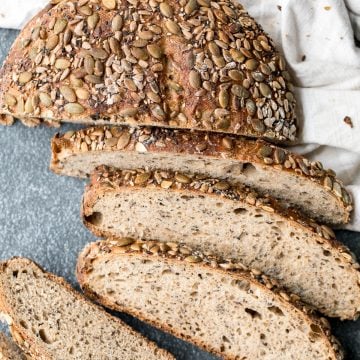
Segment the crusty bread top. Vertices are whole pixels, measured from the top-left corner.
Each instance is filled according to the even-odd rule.
[[[340,344],[335,337],[331,335],[330,326],[327,320],[322,317],[318,317],[317,313],[308,305],[304,304],[299,297],[286,291],[279,286],[276,280],[272,279],[255,269],[249,269],[241,263],[222,259],[212,255],[206,255],[198,251],[194,251],[189,247],[182,244],[171,242],[165,243],[154,241],[144,241],[127,238],[111,239],[88,244],[78,258],[76,274],[80,284],[88,295],[101,302],[106,306],[112,307],[110,303],[103,297],[93,292],[87,281],[87,274],[91,273],[95,262],[103,257],[110,258],[118,256],[142,256],[144,260],[151,259],[154,261],[165,261],[170,265],[175,262],[184,262],[189,264],[189,266],[203,267],[209,269],[206,271],[218,271],[231,276],[236,280],[242,279],[254,284],[263,294],[271,291],[279,296],[278,300],[283,303],[289,308],[293,306],[304,314],[304,321],[312,323],[312,328],[317,329],[317,335],[328,337],[326,340],[331,348],[334,355],[334,359],[342,359],[344,354]]]
[[[62,121],[133,124],[205,130],[268,138],[277,141],[294,141],[296,136],[295,102],[289,75],[283,59],[275,49],[272,41],[238,3],[227,0],[176,0],[156,1],[122,0],[56,1],[36,16],[24,29],[16,41],[1,71],[0,107],[2,112],[22,117],[34,117]]]
[[[75,131],[70,131],[62,135],[58,134],[52,139],[52,155],[51,168],[56,172],[62,172],[58,167],[64,157],[79,153],[84,153],[90,151],[118,151],[157,152],[171,152],[175,154],[199,154],[215,158],[224,158],[259,164],[263,167],[284,171],[309,182],[309,186],[321,186],[338,205],[342,210],[342,219],[332,219],[333,223],[349,223],[352,207],[352,198],[345,188],[341,180],[337,178],[333,169],[326,170],[320,162],[312,162],[304,157],[260,140],[256,141],[229,135],[198,132],[199,131],[173,130],[147,127],[131,128],[124,126],[114,127],[102,126],[100,127],[92,127]]]

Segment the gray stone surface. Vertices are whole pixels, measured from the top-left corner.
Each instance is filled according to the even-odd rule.
[[[0,127],[0,161],[1,167],[0,178],[0,259],[4,259],[14,256],[25,256],[33,259],[48,270],[66,278],[70,283],[77,287],[74,275],[74,268],[78,252],[90,241],[95,239],[83,226],[79,218],[79,206],[85,182],[77,179],[59,177],[51,173],[48,169],[50,154],[49,140],[58,130],[45,127],[29,129],[18,123],[14,126],[8,128]],[[150,327],[126,315],[119,315],[125,321],[172,352],[179,359],[190,359],[209,360],[215,358],[183,342]],[[332,321],[334,331],[348,351],[348,359],[360,360],[360,321],[354,322],[346,322]],[[0,61],[1,63],[17,33],[18,32],[8,30],[0,30]],[[360,258],[360,234],[342,231],[338,235]],[[69,129],[71,125],[65,125],[62,130]]]

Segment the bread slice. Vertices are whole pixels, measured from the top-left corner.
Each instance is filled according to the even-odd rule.
[[[82,213],[84,224],[95,234],[102,237],[129,237],[150,240],[182,242],[196,249],[215,254],[223,258],[233,258],[278,280],[280,284],[301,297],[308,303],[316,307],[326,315],[348,319],[357,318],[360,308],[359,265],[346,247],[337,242],[331,229],[308,221],[292,210],[283,210],[272,198],[261,198],[249,189],[230,185],[226,181],[163,171],[148,172],[140,171],[119,171],[103,166],[92,174],[91,182],[84,193]]]
[[[297,296],[288,294],[276,286],[272,280],[256,271],[248,272],[243,265],[229,262],[219,262],[215,257],[207,257],[184,246],[173,243],[143,242],[125,238],[118,241],[102,241],[88,245],[78,259],[77,277],[86,294],[103,305],[115,310],[130,313],[160,328],[217,354],[224,359],[302,359],[342,359],[342,353],[325,322],[311,315],[311,310],[302,304]]]
[[[62,279],[46,272],[30,260],[21,258],[15,258],[0,264],[0,310],[10,325],[10,329],[18,345],[28,352],[37,360],[68,360],[75,359],[79,360],[90,359],[98,360],[173,359],[167,352],[158,348],[119,320],[111,316],[76,292]]]
[[[58,174],[83,177],[88,176],[97,166],[108,165],[123,169],[131,169],[146,168],[151,171],[160,168],[165,170],[204,174],[210,177],[228,180],[235,183],[240,182],[251,187],[261,194],[268,194],[278,199],[285,207],[290,206],[297,208],[310,217],[322,223],[333,224],[348,223],[352,207],[351,197],[332,170],[325,170],[320,162],[311,162],[303,157],[262,141],[253,141],[226,135],[145,127],[136,129],[127,127],[105,127],[88,128],[56,135],[52,140],[52,150],[51,169]]]
[[[217,1],[204,0],[196,1],[177,0],[155,1],[118,0],[90,1],[79,7],[77,0],[61,1],[56,0],[27,24],[17,39],[0,73],[0,112],[24,119],[28,118],[58,121],[94,124],[113,124],[148,125],[222,132],[271,139],[275,141],[290,142],[295,140],[297,132],[293,86],[284,60],[275,48],[273,42],[237,2],[229,0]]]
[[[0,332],[0,360],[26,360],[27,358],[26,356],[11,339],[4,334]]]

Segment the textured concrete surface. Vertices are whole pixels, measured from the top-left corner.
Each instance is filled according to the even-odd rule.
[[[48,270],[66,278],[70,283],[77,287],[74,275],[74,269],[78,252],[90,241],[95,239],[82,225],[79,218],[79,206],[85,182],[75,179],[55,176],[48,169],[50,154],[50,138],[58,130],[44,127],[29,129],[18,123],[10,128],[0,127],[0,161],[1,167],[0,178],[0,259],[4,259],[14,256],[25,256],[33,259]],[[179,359],[190,359],[209,360],[215,358],[195,348],[188,344],[154,329],[126,315],[120,317],[150,338],[156,341],[163,347],[168,349]],[[354,322],[345,322],[333,321],[333,330],[348,351],[348,359],[360,360],[360,321]],[[360,258],[360,234],[342,231],[338,233],[339,238],[344,241]],[[1,63],[17,33],[14,31],[0,30],[0,61]],[[62,130],[70,129],[70,125],[65,125]]]

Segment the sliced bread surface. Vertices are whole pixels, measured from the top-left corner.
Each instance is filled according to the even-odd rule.
[[[26,356],[14,342],[14,341],[4,334],[0,332],[0,360],[26,360],[27,358]]]
[[[331,229],[308,221],[289,209],[283,210],[273,199],[260,197],[246,187],[234,187],[225,181],[163,171],[148,172],[142,171],[119,171],[106,167],[100,167],[92,176],[91,183],[86,189],[83,200],[82,213],[84,224],[95,234],[101,237],[129,237],[147,240],[170,241],[182,242],[196,249],[215,254],[223,258],[233,258],[278,280],[282,286],[299,295],[308,303],[316,307],[326,315],[349,319],[357,318],[360,308],[359,265],[346,247],[337,242]]]
[[[253,141],[228,135],[144,127],[137,128],[104,126],[88,128],[56,135],[52,140],[52,152],[51,169],[58,174],[82,177],[88,176],[97,166],[106,165],[122,169],[132,169],[145,168],[152,171],[160,168],[165,170],[204,174],[210,177],[228,180],[235,183],[239,182],[251,187],[262,195],[268,194],[278,199],[283,205],[297,208],[310,217],[322,223],[333,224],[348,223],[352,207],[351,197],[339,179],[335,177],[333,170],[325,170],[320,162],[311,162],[303,157],[262,141]]]
[[[292,82],[284,60],[276,49],[271,39],[239,3],[230,0],[214,1],[205,0],[191,1],[187,7],[184,1],[170,0],[159,2],[117,0],[89,1],[78,7],[78,0],[54,1],[26,25],[15,42],[1,70],[0,111],[16,117],[93,124],[116,124],[149,125],[173,128],[194,129],[259,137],[285,142],[295,141],[297,126]]]
[[[38,360],[54,360],[75,359],[80,360],[89,359],[100,360],[173,359],[171,355],[159,348],[126,325],[86,299],[71,288],[63,279],[46,272],[30,260],[21,258],[15,258],[0,264],[0,311],[9,324],[11,333],[19,346]]]
[[[311,315],[311,311],[299,301],[297,296],[289,294],[278,288],[272,280],[256,271],[247,271],[243,265],[229,262],[219,262],[213,257],[207,257],[184,246],[173,243],[143,242],[124,238],[117,241],[102,241],[88,245],[79,257],[77,268],[77,277],[86,294],[103,305],[118,311],[123,311],[139,317],[164,330],[220,355],[224,359],[271,360],[280,359],[319,360],[342,359],[342,353],[337,342],[331,335],[326,320]]]

